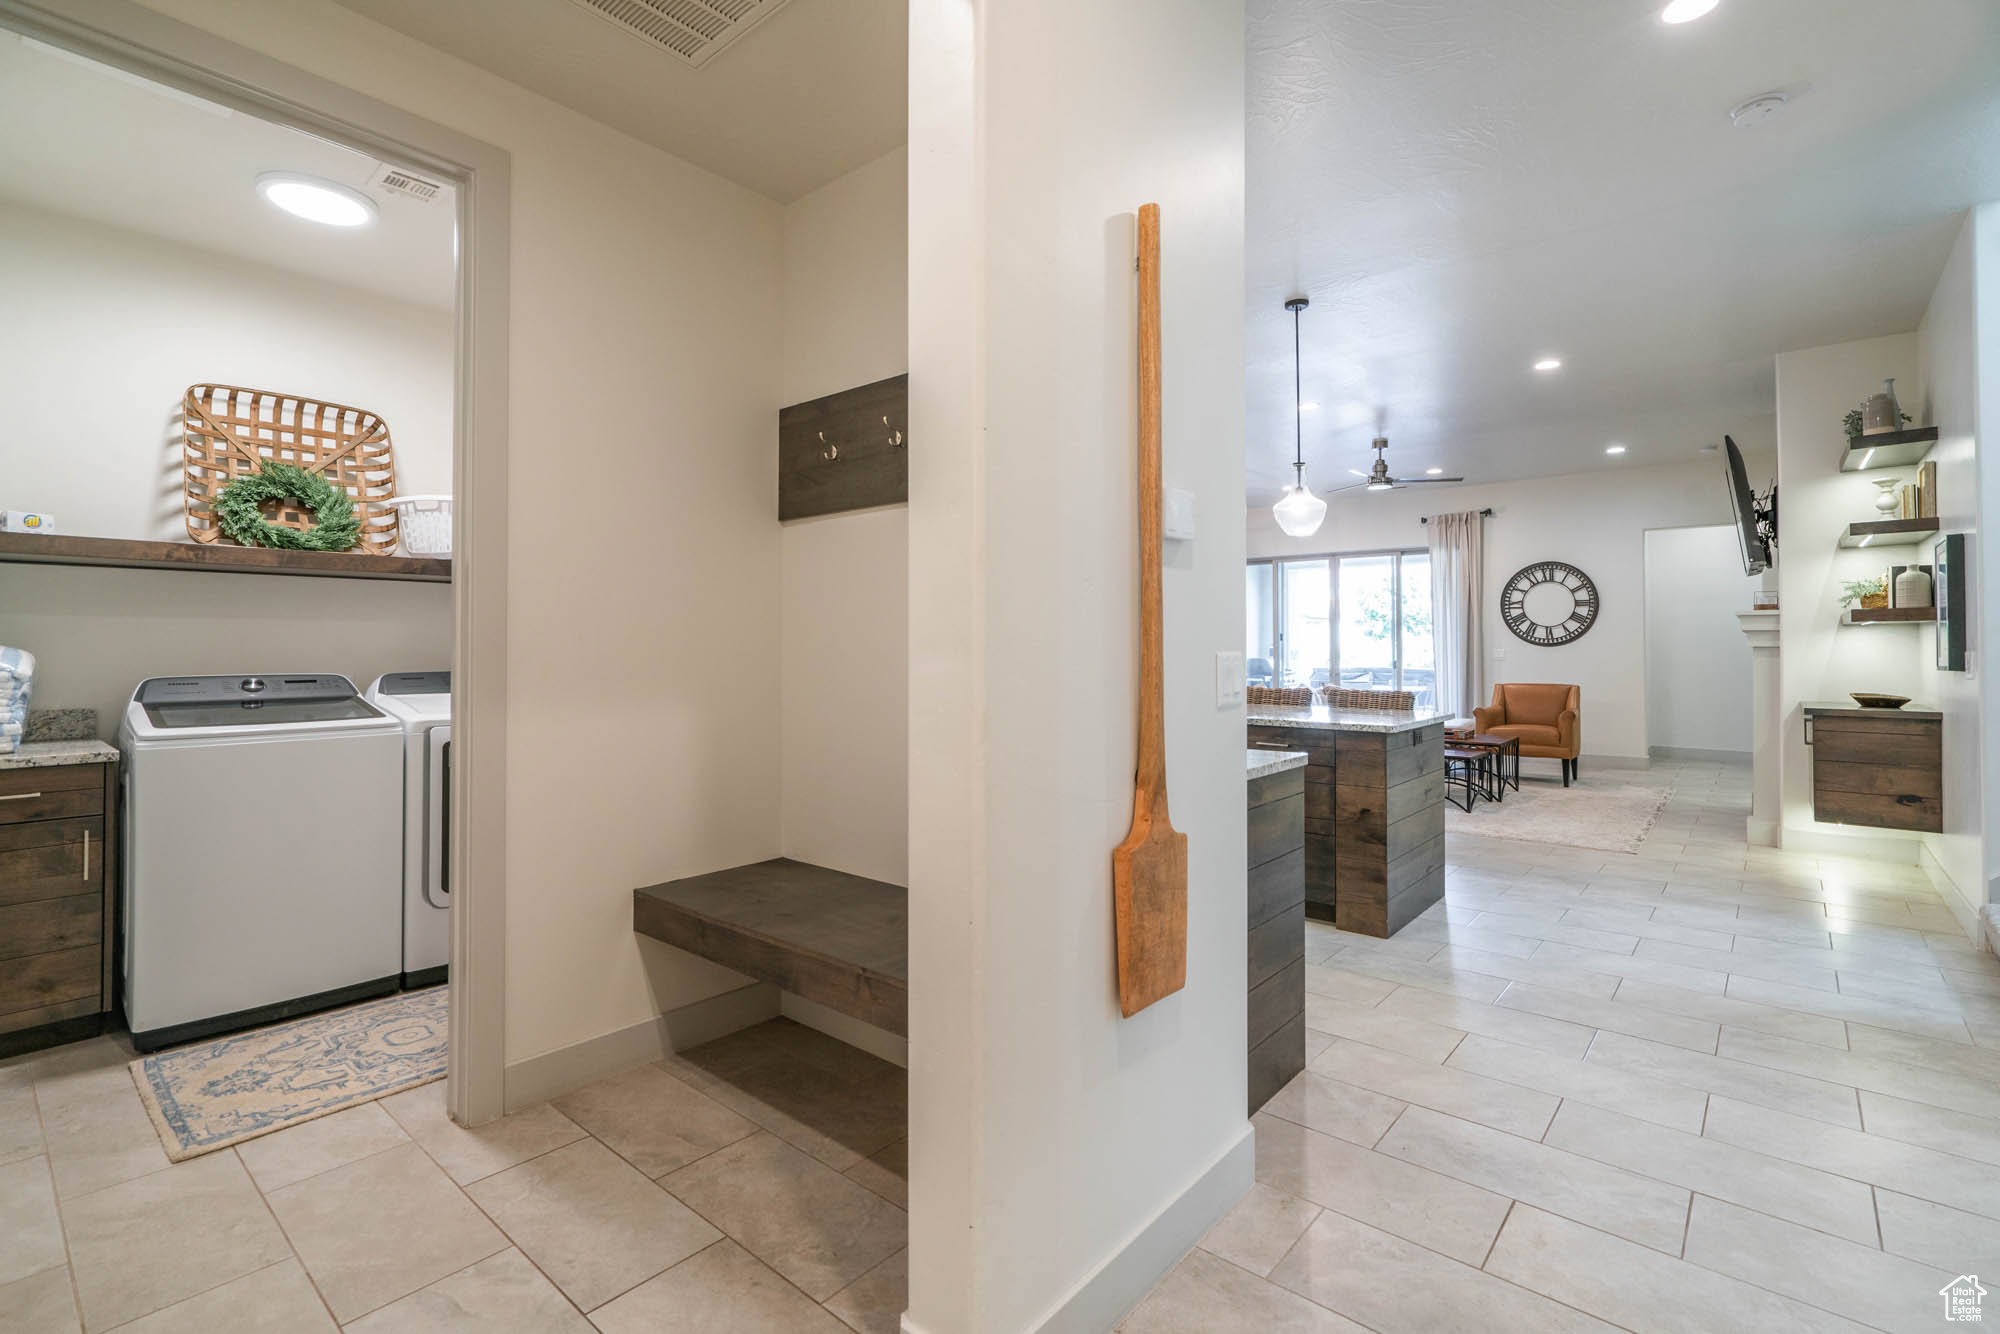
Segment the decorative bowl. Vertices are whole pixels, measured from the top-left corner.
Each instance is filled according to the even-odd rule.
[[[1896,695],[1860,692],[1850,692],[1850,696],[1863,708],[1897,709],[1910,702],[1910,697]]]

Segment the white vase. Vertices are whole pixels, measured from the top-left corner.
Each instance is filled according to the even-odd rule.
[[[1900,499],[1898,494],[1899,482],[1894,478],[1882,478],[1874,482],[1878,489],[1878,494],[1874,501],[1874,505],[1880,515],[1886,518],[1893,518],[1900,506]]]
[[[1926,607],[1932,605],[1933,585],[1931,577],[1921,568],[1911,567],[1899,574],[1894,581],[1893,605],[1899,608],[1910,607]]]

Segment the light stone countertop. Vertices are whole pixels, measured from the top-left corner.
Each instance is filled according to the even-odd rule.
[[[1246,781],[1260,778],[1304,767],[1309,759],[1306,752],[1247,749],[1246,754]]]
[[[0,771],[88,764],[117,763],[121,754],[115,747],[98,740],[29,742],[21,745],[14,752],[0,754]]]
[[[1248,725],[1281,726],[1338,732],[1373,734],[1397,734],[1445,722],[1449,715],[1434,710],[1416,711],[1336,708],[1321,703],[1306,707],[1259,705],[1250,707],[1247,718]]]

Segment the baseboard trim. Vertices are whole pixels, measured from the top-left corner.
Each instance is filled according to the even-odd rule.
[[[1919,864],[1933,888],[1944,901],[1968,939],[1975,944],[1984,947],[1984,930],[1979,910],[1970,902],[1964,892],[1938,858],[1930,841],[1927,837],[1920,843]]]
[[[908,1065],[908,1044],[906,1038],[793,993],[783,992],[780,998],[780,1013],[791,1020],[906,1069]]]
[[[1988,904],[1981,910],[1980,917],[1981,927],[1980,936],[1981,942],[1989,952],[2000,955],[2000,905]]]
[[[1779,847],[1789,851],[1854,857],[1903,865],[1920,864],[1923,843],[1917,835],[1899,836],[1889,833],[1870,835],[1825,832],[1820,829],[1786,825],[1781,829]]]
[[[1781,827],[1778,821],[1748,817],[1746,821],[1746,841],[1749,846],[1776,848],[1781,847]]]
[[[1734,764],[1749,764],[1752,759],[1752,752],[1735,750],[1694,748],[1667,746],[1652,746],[1649,751],[1653,759],[1686,762]]]
[[[1254,1129],[1246,1121],[1239,1135],[1192,1181],[1071,1290],[1045,1317],[1029,1326],[1037,1334],[1097,1334],[1114,1327],[1254,1184]],[[921,1334],[907,1319],[903,1326],[907,1334]]]
[[[504,1080],[504,1109],[509,1114],[547,1101],[592,1082],[663,1058],[673,1053],[780,1015],[778,988],[768,983],[755,983],[683,1006],[639,1023],[507,1065]]]

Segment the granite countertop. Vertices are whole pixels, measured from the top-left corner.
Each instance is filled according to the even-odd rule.
[[[1246,781],[1261,778],[1304,767],[1309,758],[1305,752],[1246,749]]]
[[[1446,722],[1448,715],[1434,710],[1415,711],[1338,708],[1322,704],[1288,707],[1264,705],[1251,706],[1247,718],[1248,725],[1281,726],[1339,732],[1371,734],[1396,734]]]
[[[1893,709],[1887,708],[1865,707],[1849,701],[1807,701],[1801,707],[1806,715],[1837,713],[1876,717],[1897,717],[1916,720],[1940,720],[1943,716],[1940,711],[1909,705]]]
[[[0,754],[0,771],[88,764],[116,763],[121,755],[115,747],[97,740],[30,741],[22,744],[13,752]]]

